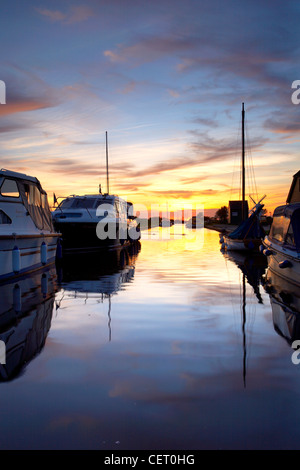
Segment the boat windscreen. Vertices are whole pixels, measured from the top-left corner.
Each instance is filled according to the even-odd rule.
[[[297,252],[300,252],[300,208],[292,212],[289,207],[289,211],[286,210],[285,212],[278,210],[274,214],[272,224],[270,232],[269,237],[279,242],[279,243],[283,243],[289,247],[294,249],[296,248]]]
[[[286,217],[283,215],[278,215],[280,216],[276,216],[273,218],[272,225],[270,231],[270,238],[274,239],[281,243],[283,243],[286,237],[289,228],[290,222],[290,218]]]
[[[70,206],[70,208],[74,209],[78,208],[79,209],[90,209],[94,207],[95,206],[96,198],[75,198]]]

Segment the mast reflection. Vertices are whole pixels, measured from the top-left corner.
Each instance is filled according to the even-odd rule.
[[[247,291],[246,284],[250,284],[259,304],[263,304],[263,301],[260,289],[264,282],[264,276],[267,266],[267,262],[266,257],[260,254],[247,254],[240,252],[233,252],[223,252],[225,258],[235,264],[242,272],[242,280],[241,284],[242,288],[241,297],[241,322],[243,341],[243,384],[246,389],[246,374],[247,352],[246,324],[247,322]]]
[[[107,315],[108,321],[109,341],[111,341],[112,334],[111,329],[111,314],[112,304],[111,300],[114,295],[123,288],[125,284],[132,282],[135,272],[135,266],[138,255],[141,249],[140,241],[127,247],[106,252],[88,253],[72,255],[65,257],[57,270],[61,298],[57,301],[58,308],[62,305],[65,297],[76,299],[81,299],[86,303],[89,298],[96,299],[102,303],[107,301],[108,305]]]

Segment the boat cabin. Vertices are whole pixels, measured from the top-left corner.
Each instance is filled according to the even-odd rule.
[[[287,204],[296,203],[296,202],[300,202],[300,171],[298,171],[294,176],[293,174],[293,179],[288,195],[287,200]]]
[[[48,203],[47,194],[42,188],[40,183],[37,178],[20,173],[1,169],[0,172],[0,202],[1,206],[0,215],[0,224],[2,228],[6,225],[11,225],[12,230],[16,225],[16,229],[26,229],[31,230],[32,228],[40,230],[54,232],[50,209]],[[16,209],[21,206],[25,207],[23,216],[22,218],[20,210]],[[31,218],[33,224],[28,223]],[[26,219],[25,215],[30,217]]]
[[[90,222],[90,218],[95,218],[96,216],[107,215],[111,217],[124,218],[133,218],[130,217],[132,210],[132,204],[117,196],[111,195],[103,195],[99,194],[99,195],[70,196],[63,200],[55,210],[53,214],[54,221],[62,221],[66,219],[79,219],[83,221],[87,218]],[[103,213],[102,215],[101,206],[103,206]]]
[[[285,246],[290,249],[294,250],[300,253],[300,202],[291,204],[280,206],[275,209],[273,216],[273,220],[269,236],[269,239]]]

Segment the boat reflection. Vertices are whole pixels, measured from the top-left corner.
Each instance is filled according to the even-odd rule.
[[[267,261],[264,256],[258,253],[248,254],[241,253],[235,252],[224,252],[224,257],[235,264],[242,272],[245,277],[245,279],[252,288],[259,303],[263,303],[262,297],[260,291],[260,287],[264,282],[264,275],[267,268]]]
[[[267,261],[265,260],[263,255],[256,253],[250,254],[243,252],[232,252],[224,251],[223,253],[225,258],[233,263],[241,270],[242,274],[241,287],[242,287],[241,294],[241,325],[243,341],[243,379],[244,387],[246,387],[247,359],[247,339],[246,334],[247,312],[247,295],[246,282],[251,286],[259,304],[264,303],[260,292],[260,288],[263,284],[264,275],[267,267]]]
[[[5,345],[0,366],[0,381],[8,381],[18,377],[26,365],[43,349],[51,324],[54,301],[54,297],[56,290],[56,270],[54,265],[51,269],[18,279],[18,282],[11,282],[0,285],[0,336],[1,346]]]
[[[294,284],[284,279],[268,268],[265,278],[265,291],[269,294],[272,311],[272,318],[275,331],[286,340],[289,345],[292,345],[293,341],[300,339],[300,292],[299,285]]]
[[[60,265],[57,269],[58,279],[58,284],[60,288],[59,299],[57,299],[57,308],[62,307],[65,299],[82,299],[85,304],[89,298],[95,299],[100,303],[108,302],[108,312],[109,342],[111,339],[111,330],[110,326],[111,320],[111,300],[112,296],[122,289],[126,283],[130,283],[134,279],[136,261],[141,248],[141,244],[139,241],[120,249],[109,251],[105,253],[81,254],[66,256]]]

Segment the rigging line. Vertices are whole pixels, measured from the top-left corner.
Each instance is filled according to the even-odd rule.
[[[232,176],[231,181],[230,200],[233,198],[233,194],[235,193],[235,185],[236,183],[235,178],[237,178],[236,174],[238,174],[240,178],[240,168],[238,165],[240,164],[240,151],[239,153],[240,145],[241,124],[241,121],[239,124],[239,129],[237,130],[236,139],[235,151],[234,156],[234,160]],[[241,180],[237,181],[237,187],[240,188],[241,186]],[[237,169],[238,166],[238,168],[238,172]]]
[[[251,142],[249,136],[248,130],[248,126],[245,126],[246,133],[247,147],[247,153],[246,157],[248,162],[249,173],[248,178],[249,176],[249,188],[251,189],[250,193],[252,190],[255,195],[257,201],[258,199],[258,193],[256,183],[255,173],[254,168],[252,154]]]

